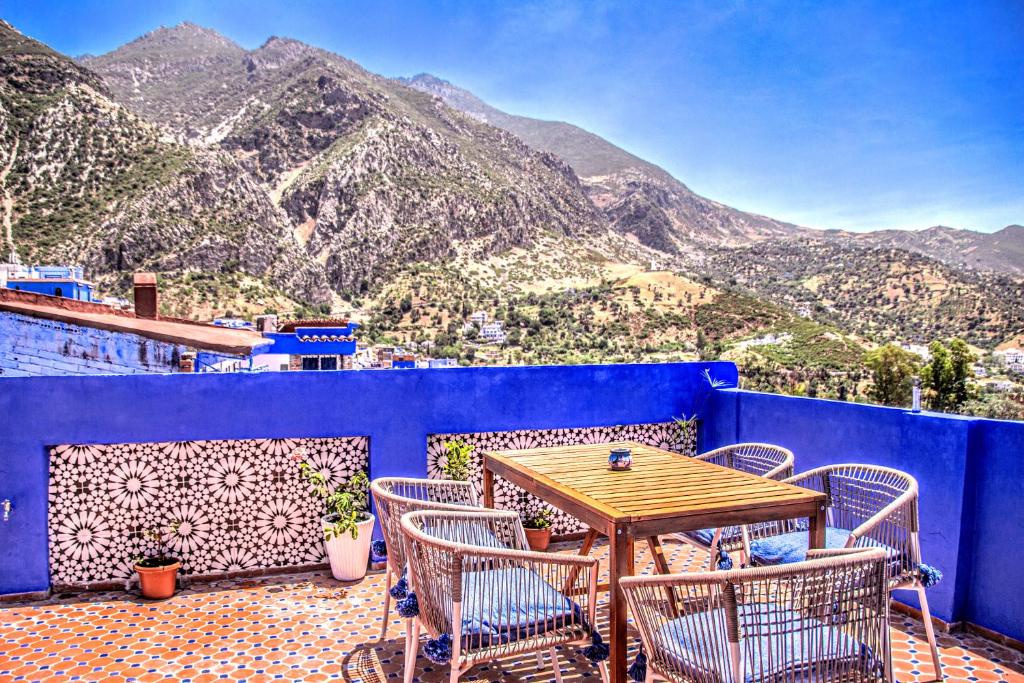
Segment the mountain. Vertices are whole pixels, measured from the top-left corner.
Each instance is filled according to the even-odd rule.
[[[791,224],[734,209],[696,194],[664,170],[575,125],[508,114],[487,104],[468,91],[429,74],[419,75],[398,81],[439,97],[451,106],[479,120],[512,132],[534,148],[550,152],[565,160],[581,178],[589,196],[604,213],[613,228],[620,233],[633,236],[642,243],[665,252],[674,253],[691,244],[737,246],[756,241],[800,234],[803,230]]]
[[[742,248],[717,251],[704,265],[713,277],[748,289],[764,299],[806,311],[816,319],[878,342],[899,341],[923,343],[958,336],[982,348],[992,348],[1024,326],[1024,280],[1008,275],[952,266],[932,257],[897,247],[856,240],[830,240],[813,238],[762,242]]]
[[[79,262],[97,276],[147,268],[168,272],[190,267],[211,271],[239,268],[265,281],[267,288],[285,287],[297,297],[317,301],[322,271],[316,263],[295,258],[296,245],[286,218],[231,155],[213,150],[196,149],[168,140],[161,130],[112,100],[110,90],[97,75],[0,21],[0,190],[2,198],[5,251],[15,249],[24,262]]]
[[[328,286],[336,292],[359,293],[410,263],[448,259],[463,249],[482,255],[529,244],[549,232],[568,239],[603,233],[607,227],[570,167],[553,154],[533,150],[516,137],[457,112],[421,92],[370,73],[349,60],[290,39],[272,37],[256,50],[247,51],[215,33],[189,23],[158,29],[106,55],[83,59],[81,63],[101,75],[115,97],[141,116],[195,145],[227,153],[258,181],[288,221],[307,258],[324,267]]]
[[[364,340],[424,344],[474,362],[584,362],[712,357],[738,349],[774,354],[761,373],[766,382],[776,372],[786,383],[857,374],[864,342],[960,334],[988,348],[1024,332],[1021,280],[946,264],[907,245],[874,244],[855,236],[804,230],[730,209],[696,195],[662,170],[576,127],[504,115],[453,86],[418,76],[413,86],[373,74],[345,58],[287,38],[273,37],[249,51],[208,29],[186,24],[158,29],[108,54],[72,61],[4,26],[0,38],[0,170],[10,237],[24,260],[81,260],[104,287],[126,287],[128,272],[143,267],[161,272],[174,314],[205,317],[271,310],[343,312],[364,321]],[[513,331],[504,350],[480,349],[464,326],[470,311],[486,310]],[[766,345],[752,342],[772,335],[789,341]]]
[[[930,256],[948,264],[1024,276],[1024,225],[1011,225],[993,233],[982,233],[969,230],[938,226],[919,231],[887,230],[868,233],[843,235],[848,238],[872,245],[894,247]]]

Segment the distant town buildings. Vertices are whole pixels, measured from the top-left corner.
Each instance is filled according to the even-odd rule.
[[[252,368],[273,371],[322,370],[334,370],[351,369],[356,351],[355,331],[360,325],[349,320],[341,319],[316,319],[312,320],[299,320],[286,322],[274,331],[264,329],[263,336],[272,342],[272,346],[264,352],[252,358]],[[264,328],[269,327],[264,320]]]
[[[1009,372],[1020,373],[1024,374],[1024,350],[1014,348],[993,352],[997,360],[1001,361]]]
[[[500,344],[505,343],[507,336],[502,321],[495,321],[481,326],[480,331],[480,337],[489,343]]]

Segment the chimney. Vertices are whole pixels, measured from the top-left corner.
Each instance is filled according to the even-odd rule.
[[[158,317],[158,298],[156,273],[135,273],[134,278],[134,303],[135,313],[137,317],[154,319]]]

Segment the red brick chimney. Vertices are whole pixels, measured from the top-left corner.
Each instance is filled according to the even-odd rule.
[[[154,319],[158,317],[158,297],[156,273],[134,273],[134,303],[135,313],[137,317]]]

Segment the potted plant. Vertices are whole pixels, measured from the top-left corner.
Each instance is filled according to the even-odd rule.
[[[334,579],[345,581],[354,581],[362,579],[367,571],[375,517],[368,512],[368,496],[369,482],[364,472],[358,472],[344,485],[331,490],[324,475],[306,461],[299,466],[303,477],[312,484],[314,493],[325,501],[326,512],[321,519],[323,528],[326,550]]]
[[[539,507],[535,513],[524,520],[524,527],[530,549],[536,551],[546,551],[550,543],[552,532],[552,513],[550,509],[546,507]]]
[[[179,560],[171,555],[167,544],[169,536],[177,532],[178,524],[174,523],[169,528],[166,534],[161,532],[159,528],[150,529],[145,532],[145,536],[156,545],[156,554],[138,558],[134,562],[134,568],[138,576],[140,588],[143,597],[150,599],[165,599],[174,595],[176,587],[177,573],[181,565]]]
[[[442,473],[450,480],[459,481],[468,481],[471,470],[471,456],[476,447],[459,439],[445,442],[444,446],[446,452],[445,461],[441,469]]]

